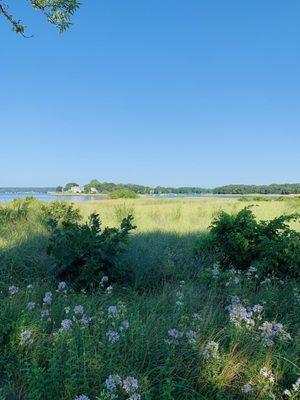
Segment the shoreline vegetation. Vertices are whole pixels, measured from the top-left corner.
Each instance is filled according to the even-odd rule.
[[[198,193],[199,197],[208,198],[221,198],[229,195],[233,198],[245,197],[249,196],[250,197],[255,197],[257,196],[269,198],[276,198],[280,197],[289,198],[299,198],[300,194],[278,194],[274,193],[266,194],[257,193],[241,194],[223,193],[225,194],[203,193]],[[74,197],[101,197],[104,199],[109,199],[110,197],[108,193],[83,193],[61,192],[62,193],[54,192],[48,192],[47,194],[50,196],[54,196],[63,197],[67,196]],[[159,198],[160,195],[163,198],[164,195],[173,195],[174,199],[182,197],[187,198],[190,194],[191,198],[198,194],[192,193],[182,194],[175,193],[169,192],[171,193],[148,194],[144,194],[138,195],[142,198]]]
[[[215,196],[221,195],[242,196],[295,196],[300,195],[300,183],[292,183],[261,185],[249,185],[239,184],[222,186],[214,188],[186,187],[179,187],[175,188],[158,186],[152,187],[134,184],[118,184],[107,182],[101,182],[94,179],[89,184],[82,186],[74,182],[68,182],[65,186],[51,187],[0,187],[0,194],[47,194],[51,196],[94,196],[106,198],[110,197],[114,198],[119,197],[133,198],[138,196],[151,197],[167,195],[174,196],[193,196],[200,195],[204,197],[212,195]]]
[[[128,196],[134,198],[134,194],[139,195],[147,195],[172,194],[184,195],[199,194],[203,195],[207,194],[220,195],[224,194],[249,195],[253,194],[262,195],[271,195],[276,194],[281,195],[300,194],[300,183],[292,183],[261,185],[254,185],[234,184],[212,188],[190,187],[164,187],[160,186],[152,187],[134,184],[117,184],[110,182],[101,182],[96,179],[92,179],[89,183],[82,186],[75,182],[70,182],[64,186],[58,186],[55,191],[58,193],[72,193],[95,194],[102,193],[111,195],[111,193],[119,192],[120,197],[126,197],[126,192]]]

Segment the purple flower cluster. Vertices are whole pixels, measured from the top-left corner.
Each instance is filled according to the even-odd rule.
[[[113,375],[109,375],[105,382],[105,386],[110,395],[110,398],[117,398],[117,393],[122,392],[128,396],[127,400],[141,400],[141,396],[139,392],[139,387],[138,380],[130,375],[123,380],[117,373]]]

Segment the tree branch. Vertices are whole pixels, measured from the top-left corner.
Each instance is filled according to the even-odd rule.
[[[14,19],[12,15],[8,12],[4,5],[3,6],[0,2],[0,14],[2,13],[6,19],[10,22],[13,28],[13,29],[16,33],[20,33],[24,38],[29,38],[33,37],[33,35],[29,36],[27,36],[24,34],[25,26],[21,24],[21,22],[19,19],[18,21]]]

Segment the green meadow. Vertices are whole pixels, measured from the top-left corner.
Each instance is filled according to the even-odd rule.
[[[114,399],[129,400],[264,399],[300,399],[300,317],[300,285],[296,278],[259,274],[254,267],[241,272],[238,265],[224,271],[217,262],[217,255],[211,251],[195,251],[199,243],[205,248],[211,224],[222,210],[233,216],[248,205],[258,220],[268,221],[278,216],[300,213],[300,202],[297,198],[264,201],[260,199],[245,201],[226,199],[140,199],[108,200],[75,204],[85,221],[92,212],[100,213],[102,226],[118,227],[128,213],[134,217],[133,222],[136,227],[130,234],[125,250],[119,257],[117,267],[121,272],[122,279],[102,283],[99,276],[99,285],[92,290],[76,290],[72,283],[60,284],[53,276],[53,257],[46,252],[50,234],[45,222],[41,202],[30,201],[27,216],[0,218],[0,351],[0,399],[19,400],[103,400]],[[291,221],[290,227],[299,233],[300,222]]]

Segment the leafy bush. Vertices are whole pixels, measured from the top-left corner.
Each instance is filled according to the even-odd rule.
[[[270,201],[270,198],[263,196],[254,196],[253,199],[253,201],[260,202],[265,202]]]
[[[82,219],[78,208],[74,208],[74,204],[69,204],[65,202],[54,202],[50,204],[44,205],[43,204],[42,208],[46,224],[53,228],[64,221],[65,222],[78,222]]]
[[[133,199],[134,198],[138,198],[138,194],[133,191],[129,189],[123,188],[125,189],[119,189],[115,190],[109,194],[112,199],[127,198]]]
[[[210,250],[214,252],[223,269],[236,268],[242,270],[248,269],[254,262],[258,264],[263,272],[278,275],[286,275],[294,277],[300,277],[300,234],[289,227],[290,222],[299,218],[297,214],[278,217],[270,221],[256,221],[254,214],[248,206],[235,215],[231,215],[223,211],[213,220],[211,227],[211,233]]]
[[[94,213],[89,216],[88,222],[81,224],[77,221],[65,220],[53,227],[50,243],[48,247],[48,253],[54,257],[56,264],[54,270],[56,276],[60,279],[70,281],[79,289],[81,288],[90,289],[99,284],[101,278],[104,275],[108,276],[112,281],[117,279],[119,275],[117,267],[118,256],[124,249],[124,245],[127,241],[129,232],[135,228],[132,224],[133,217],[130,215],[123,219],[119,228],[111,228],[107,227],[103,229],[101,227],[100,219],[98,214]]]

